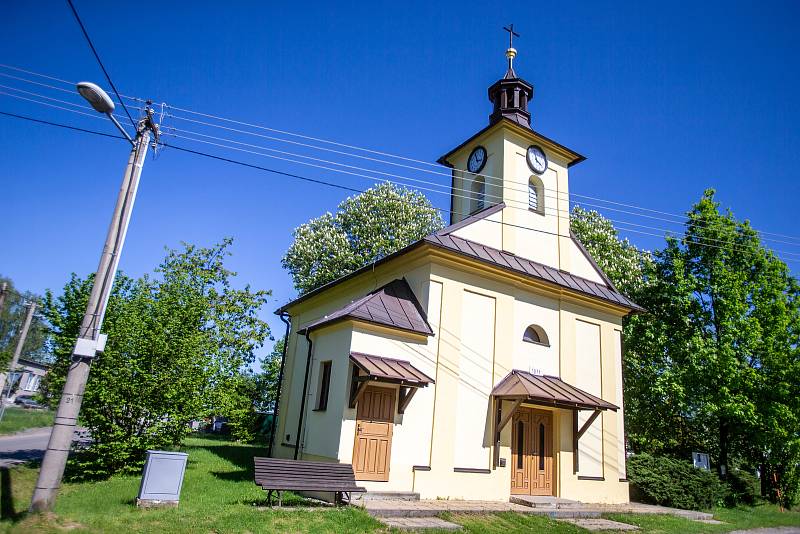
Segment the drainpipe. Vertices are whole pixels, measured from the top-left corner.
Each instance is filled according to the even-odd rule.
[[[278,423],[279,407],[285,362],[291,323],[289,314],[284,311],[279,314],[280,319],[284,322],[286,326],[278,380],[274,410],[272,427],[268,447],[267,457],[271,458]]]
[[[294,460],[298,460],[298,455],[302,430],[305,407],[307,394],[307,390],[310,366],[312,355],[312,342],[310,338],[308,329],[306,329],[305,335],[308,345],[308,351],[307,358],[301,403],[297,432],[295,443]]]

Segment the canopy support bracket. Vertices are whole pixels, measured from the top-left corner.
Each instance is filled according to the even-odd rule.
[[[591,416],[586,421],[579,429],[578,410],[573,410],[573,474],[577,473],[579,469],[579,440],[601,413],[601,409],[595,409]]]
[[[493,466],[495,469],[499,463],[500,441],[500,435],[502,431],[511,419],[514,413],[524,400],[523,398],[520,398],[515,401],[511,409],[507,412],[505,416],[502,415],[502,399],[497,399],[496,397],[495,401],[497,404],[497,411],[495,419]]]
[[[416,392],[417,392],[418,388],[412,387],[400,387],[399,397],[398,414],[404,414],[405,411]]]

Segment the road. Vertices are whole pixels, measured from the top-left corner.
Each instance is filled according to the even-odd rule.
[[[0,436],[0,468],[7,467],[33,460],[41,458],[46,450],[51,430],[51,426],[45,428],[31,429],[7,436]],[[84,434],[79,435],[76,430],[75,439],[83,441],[87,439]]]

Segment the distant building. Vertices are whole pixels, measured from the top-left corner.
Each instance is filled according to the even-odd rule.
[[[42,363],[20,358],[18,361],[17,368],[10,373],[9,387],[11,387],[12,395],[16,397],[28,397],[32,396],[39,391],[42,380],[49,370],[49,365]]]

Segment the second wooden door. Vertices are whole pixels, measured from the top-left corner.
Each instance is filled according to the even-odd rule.
[[[396,390],[387,388],[373,387],[367,387],[357,405],[356,431],[352,462],[356,480],[388,481],[390,461]]]
[[[529,408],[519,408],[512,418],[512,439],[511,494],[540,495],[553,495],[553,452],[552,413],[534,410]]]

